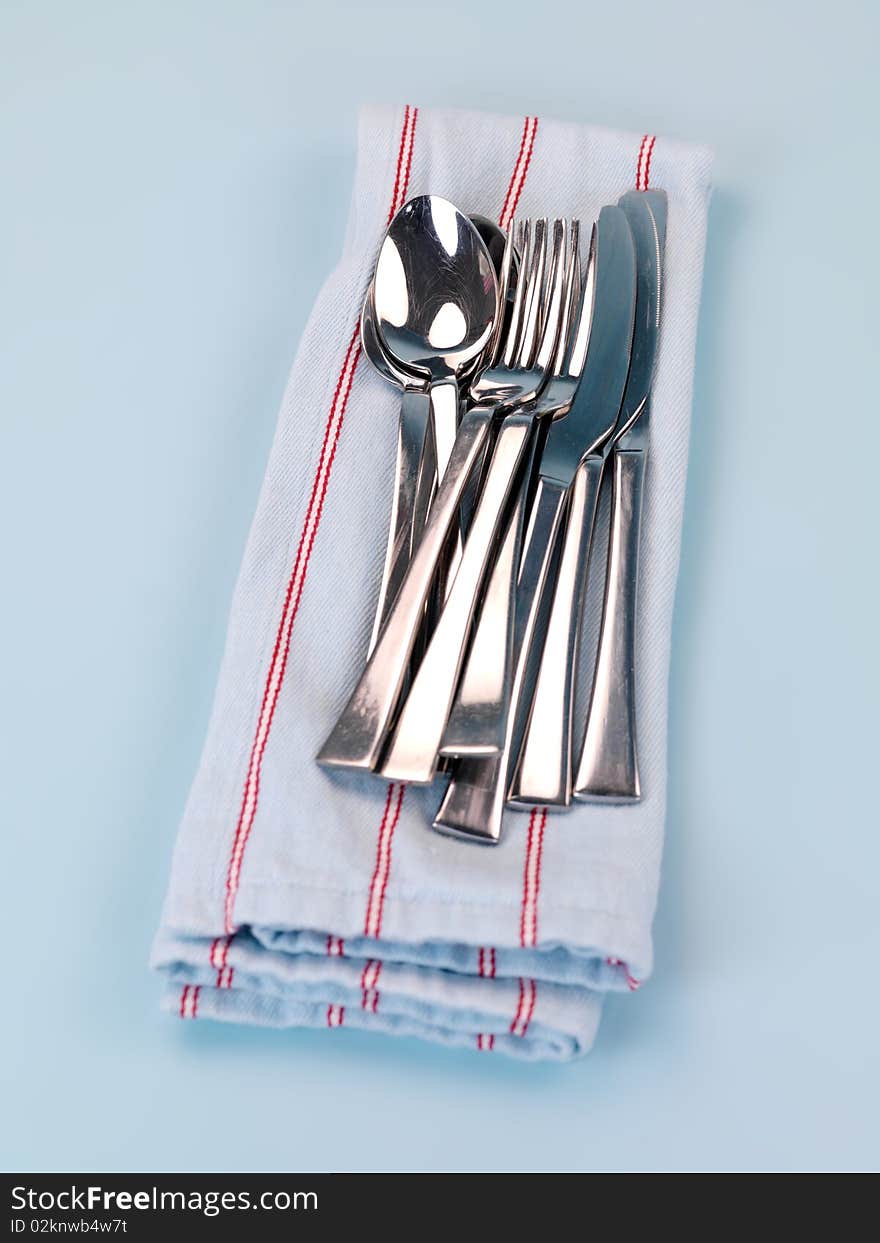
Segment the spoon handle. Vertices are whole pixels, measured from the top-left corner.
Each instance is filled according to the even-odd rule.
[[[468,480],[480,459],[491,426],[492,410],[483,406],[466,414],[459,429],[444,479],[437,493],[426,524],[377,641],[359,681],[318,756],[318,762],[326,766],[370,770],[377,766],[391,721],[397,707],[413,647],[423,619],[425,603],[450,530],[457,519],[459,505]]]
[[[438,486],[445,475],[454,445],[458,428],[459,412],[459,388],[455,379],[432,382],[429,389],[432,423],[433,421]]]
[[[383,574],[368,652],[374,648],[390,607],[397,594],[411,556],[413,545],[421,531],[415,529],[417,488],[420,478],[420,464],[423,460],[430,403],[425,390],[407,387],[403,389],[398,427],[397,449],[392,507]]]
[[[460,409],[460,393],[457,380],[453,378],[432,383],[429,389],[435,449],[437,486],[442,480],[446,471],[458,428]],[[461,558],[462,548],[461,523],[451,538],[447,557],[438,575],[437,598],[441,602],[445,599]]]
[[[422,784],[430,782],[436,773],[439,748],[461,670],[474,611],[506,509],[526,453],[534,423],[532,414],[509,415],[501,426],[460,565],[422,661],[410,687],[381,773],[386,777]]]

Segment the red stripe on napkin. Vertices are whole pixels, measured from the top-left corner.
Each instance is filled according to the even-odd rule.
[[[262,762],[287,664],[292,628],[298,611],[313,546],[321,516],[342,423],[360,353],[359,344],[359,329],[356,325],[348,344],[326,422],[320,456],[287,590],[265,685],[228,866],[224,907],[224,923],[227,934],[234,932],[234,905],[239,885],[243,858],[257,809]],[[405,200],[411,167],[414,138],[418,109],[406,105],[399,145],[394,187],[389,211],[392,216]]]
[[[519,151],[502,208],[499,220],[501,228],[508,229],[514,217],[530,165],[534,144],[539,122],[538,117],[527,117],[524,122]]]
[[[365,965],[361,978],[362,1000],[362,1009],[369,1012],[376,1013],[378,1009],[379,999],[378,982],[382,967],[382,961],[369,959]]]
[[[534,808],[531,814],[528,828],[523,875],[523,889],[520,925],[520,945],[524,948],[532,948],[538,944],[538,904],[540,891],[543,842],[547,816],[547,808]],[[517,1009],[510,1027],[511,1034],[525,1037],[535,1008],[537,989],[535,980],[521,978],[519,982],[519,993]]]
[[[344,1006],[334,1005],[332,1004],[328,1006],[326,1017],[326,1025],[331,1028],[342,1026],[344,1022]]]
[[[411,169],[414,139],[418,112],[418,108],[405,107],[403,128],[399,147],[395,181],[388,217],[388,223],[402,206],[406,199]]]
[[[538,900],[540,885],[540,875],[544,832],[546,824],[547,808],[535,808],[531,814],[528,831],[526,855],[524,867],[520,931],[520,945],[525,948],[534,947],[537,943],[538,913]]]
[[[510,1027],[511,1034],[521,1037],[525,1037],[533,1015],[536,1001],[536,981],[532,979],[519,978],[519,998],[517,1010]]]
[[[214,938],[209,954],[209,960],[212,966],[217,969],[217,977],[215,983],[215,988],[231,988],[234,972],[234,968],[228,965],[228,958],[229,950],[233,937],[229,936]]]
[[[495,978],[496,972],[496,950],[492,947],[481,947],[478,951],[478,974],[484,978]],[[477,1037],[477,1048],[481,1051],[492,1051],[494,1047],[494,1034],[479,1033]]]
[[[509,228],[513,220],[522,192],[529,169],[539,122],[538,117],[525,117],[519,150],[499,220],[500,226],[505,229]],[[492,946],[479,949],[478,960],[478,971],[480,976],[494,978],[496,973],[496,951]],[[494,1035],[480,1033],[477,1037],[477,1046],[482,1052],[494,1049]],[[520,1014],[523,1000],[523,984],[521,980],[520,985],[520,1004],[510,1030],[521,1024]],[[523,1032],[518,1034],[524,1034],[528,1024],[527,1020]],[[537,891],[535,891],[535,904],[537,901]],[[543,837],[543,825],[540,833]]]
[[[383,815],[379,828],[376,851],[376,860],[370,886],[365,917],[364,936],[376,938],[380,937],[384,908],[384,903],[391,869],[393,837],[399,820],[406,787],[404,783],[391,782],[388,787]]]
[[[198,1012],[198,1003],[201,990],[201,986],[185,985],[182,990],[179,1009],[179,1015],[181,1019],[193,1019],[197,1018]]]
[[[637,159],[636,178],[636,189],[642,191],[648,190],[650,182],[650,166],[656,139],[655,135],[645,134],[642,139]]]

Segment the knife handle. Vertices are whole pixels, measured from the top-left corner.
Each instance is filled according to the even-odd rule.
[[[459,677],[475,606],[494,548],[499,528],[524,459],[534,421],[530,414],[510,415],[502,423],[462,557],[441,614],[403,706],[390,747],[380,769],[385,777],[420,784],[428,784],[436,774],[438,753]]]
[[[567,806],[572,799],[571,746],[575,680],[589,554],[604,460],[599,456],[589,456],[579,465],[568,491],[566,520],[559,567],[531,711],[510,795],[514,802]]]
[[[410,658],[424,614],[424,606],[449,534],[457,518],[460,501],[468,480],[480,460],[492,423],[492,408],[482,407],[470,411],[461,422],[445,476],[429,512],[428,520],[376,644],[359,681],[316,759],[325,766],[370,770],[377,766],[399,700]]]
[[[635,699],[635,659],[639,544],[643,493],[647,453],[643,450],[615,450],[614,464],[611,521],[603,609],[594,680],[584,739],[574,783],[574,797],[583,800],[637,801],[641,796],[637,751]]]

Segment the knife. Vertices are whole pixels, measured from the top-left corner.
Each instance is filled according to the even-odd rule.
[[[594,677],[582,747],[574,782],[574,798],[633,801],[641,797],[637,750],[635,701],[636,677],[636,619],[641,512],[649,436],[650,395],[659,331],[663,257],[668,202],[663,191],[631,191],[618,201],[626,213],[635,238],[638,269],[637,318],[630,371],[621,421],[614,443],[611,514],[603,606]]]

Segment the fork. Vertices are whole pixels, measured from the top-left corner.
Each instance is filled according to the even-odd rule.
[[[573,273],[566,261],[566,226],[561,220],[555,222],[548,257],[547,222],[538,221],[534,231],[524,228],[525,284],[518,287],[507,338],[499,360],[479,377],[472,391],[508,412],[503,419],[462,558],[442,612],[404,704],[381,772],[387,777],[425,785],[436,775],[438,755],[461,671],[474,611],[492,556],[504,514],[531,445],[539,411],[538,396],[553,373],[559,337],[569,302],[567,285]],[[505,645],[509,642],[506,632],[499,637]]]
[[[317,758],[322,765],[368,770],[377,768],[391,723],[398,706],[410,658],[424,613],[424,607],[469,479],[481,461],[498,407],[536,396],[544,375],[536,355],[537,317],[547,255],[546,222],[540,221],[528,235],[528,261],[523,261],[509,325],[498,342],[499,358],[472,386],[472,394],[484,403],[468,411],[461,421],[448,466],[430,509],[428,519],[392,607],[360,679]],[[437,632],[445,643],[453,627],[461,633],[462,647],[494,536],[525,446],[532,416],[509,415],[503,420],[465,549],[438,625],[419,670],[435,668],[440,655]],[[444,677],[453,692],[462,653],[458,651],[445,662]],[[436,766],[436,744],[428,765],[431,774]],[[419,685],[418,703],[424,699],[425,678]],[[435,704],[430,704],[430,715],[436,720]],[[438,730],[444,727],[448,703]],[[412,712],[405,719],[412,724]]]
[[[523,524],[528,492],[524,485],[504,543],[514,544],[518,523],[527,527],[521,558],[519,544],[500,553],[469,655],[468,664],[444,740],[444,747],[454,739],[459,759],[432,826],[439,832],[486,844],[500,841],[503,814],[522,715],[535,656],[535,638],[542,610],[546,614],[549,582],[563,510],[548,493],[546,482],[539,479],[528,522]],[[565,416],[572,404],[584,369],[592,315],[592,267],[596,245],[591,243],[586,285],[581,285],[578,222],[572,221],[569,230],[569,255],[565,310],[551,376],[537,399],[536,410],[546,421]],[[462,724],[469,709],[467,680],[478,658],[493,659],[488,637],[483,638],[484,628],[493,631],[491,605],[493,588],[500,594],[507,588],[497,581],[501,569],[512,575],[513,616],[511,652],[504,714],[491,722],[483,712],[481,741],[468,734],[466,747],[460,744],[465,731],[455,729],[455,714],[460,711]],[[492,727],[500,728],[499,745],[491,752],[487,745]]]
[[[486,756],[496,754],[503,748],[510,702],[516,587],[532,472],[528,469],[487,586],[450,717],[444,733],[441,752],[445,756]],[[590,309],[583,306],[579,249],[579,221],[557,221],[556,231],[561,232],[565,267],[564,296],[555,353],[548,375],[531,409],[532,415],[546,421],[566,415],[574,397],[584,362]],[[535,570],[542,582],[546,566]]]

